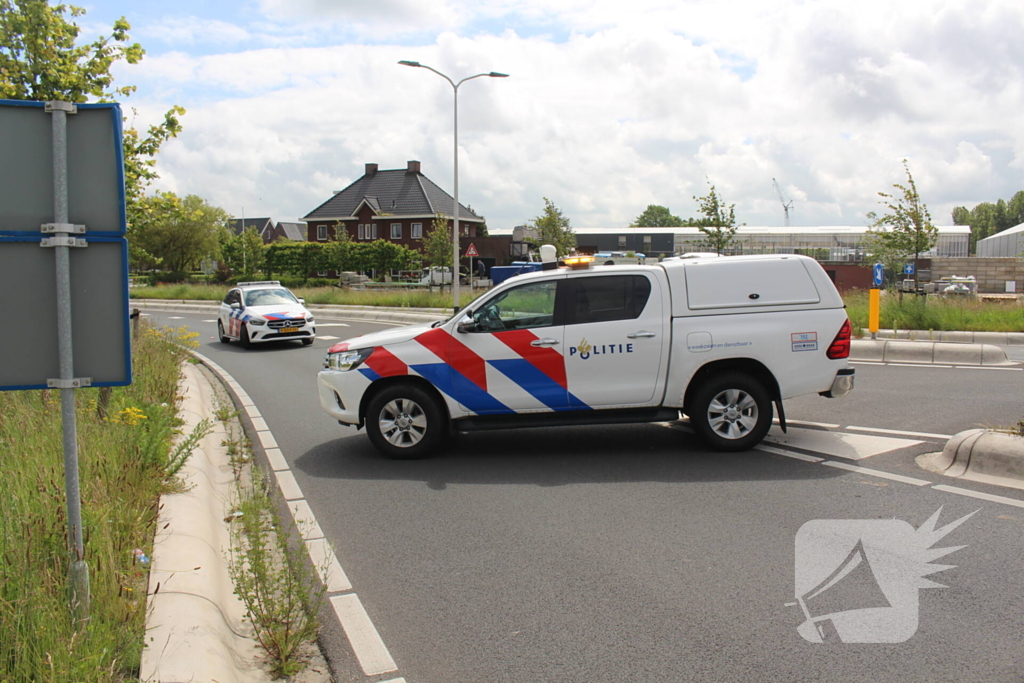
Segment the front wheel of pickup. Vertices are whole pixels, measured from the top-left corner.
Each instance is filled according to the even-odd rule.
[[[760,443],[770,428],[773,416],[771,399],[766,389],[757,379],[742,373],[724,373],[709,378],[692,396],[688,412],[695,431],[715,450],[732,452],[748,450]]]
[[[398,459],[412,459],[425,457],[435,450],[443,441],[447,426],[446,412],[439,399],[423,388],[412,384],[401,383],[388,386],[379,391],[369,402],[365,418],[367,434],[372,444],[387,457]]]

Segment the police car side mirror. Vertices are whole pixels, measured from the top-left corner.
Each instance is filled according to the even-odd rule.
[[[299,304],[304,306],[305,304],[305,299],[303,298],[299,298],[298,300]]]
[[[462,333],[473,333],[479,331],[479,328],[477,322],[472,320],[468,320],[458,323],[456,328],[457,332]]]
[[[242,305],[238,302],[232,302],[229,306],[233,309],[240,309]]]

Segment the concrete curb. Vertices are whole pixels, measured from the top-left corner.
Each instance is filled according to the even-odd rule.
[[[245,607],[235,595],[225,559],[230,549],[230,532],[226,520],[234,490],[234,476],[224,442],[229,436],[213,415],[214,388],[196,365],[185,364],[181,386],[184,397],[179,415],[185,422],[184,433],[188,435],[203,418],[210,418],[215,430],[204,437],[180,473],[188,491],[162,496],[150,572],[146,646],[141,656],[140,679],[155,682],[212,681],[239,683],[270,681],[270,677],[255,665],[260,655],[245,615]]]
[[[851,360],[909,363],[957,365],[999,366],[1016,364],[1007,359],[1005,351],[998,346],[990,344],[900,340],[851,340]]]
[[[948,440],[942,452],[921,455],[916,459],[919,466],[927,470],[947,476],[1020,489],[1024,489],[1024,436],[983,429],[974,429],[958,433]]]
[[[984,332],[962,331],[904,330],[880,329],[876,336],[880,339],[904,339],[908,340],[965,343],[979,343],[1006,346],[1024,345],[1024,332]],[[866,336],[871,333],[865,329],[862,333]]]

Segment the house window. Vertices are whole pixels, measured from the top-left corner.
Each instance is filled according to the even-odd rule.
[[[423,235],[423,228],[422,223],[411,223],[411,239],[422,239]]]
[[[619,236],[618,239],[618,247],[623,250],[626,246],[626,236]]]
[[[402,239],[402,223],[391,223],[391,239]]]
[[[357,229],[357,240],[361,240],[365,239],[365,231],[364,224],[358,224]]]
[[[317,276],[320,277],[326,277],[327,275],[327,271],[317,271]]]
[[[367,238],[375,240],[378,238],[378,234],[377,229],[378,227],[376,223],[371,224],[373,225],[367,225],[368,233]]]
[[[327,225],[318,225],[317,230],[317,239],[320,241],[327,241]]]
[[[645,254],[652,251],[652,236],[643,236],[643,246]]]

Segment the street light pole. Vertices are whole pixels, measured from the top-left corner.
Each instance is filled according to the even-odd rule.
[[[507,78],[508,74],[493,72],[478,74],[464,78],[456,83],[446,75],[431,67],[414,61],[404,60],[397,62],[401,65],[427,69],[442,77],[453,87],[454,95],[454,150],[453,154],[454,182],[453,235],[453,304],[454,312],[458,313],[460,309],[460,302],[459,271],[458,264],[460,256],[459,212],[458,156],[458,88],[465,82],[479,77]]]

